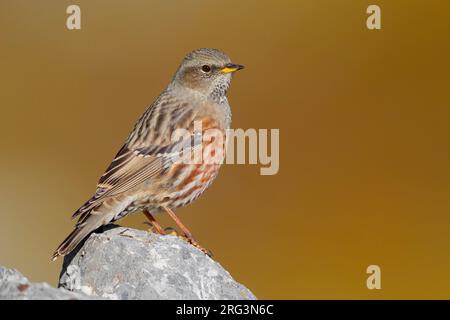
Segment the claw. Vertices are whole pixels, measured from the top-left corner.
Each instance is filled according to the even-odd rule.
[[[192,238],[188,238],[184,237],[184,239],[193,246],[200,250],[204,253],[210,257],[214,256],[213,255],[212,251],[208,249],[203,247],[196,241]]]
[[[181,239],[187,242],[193,246],[200,250],[204,253],[210,257],[214,256],[213,255],[211,251],[211,250],[204,248],[196,241],[191,237],[185,236],[187,235],[179,234],[174,228],[170,227],[166,227],[164,230],[164,231],[167,235],[171,235],[176,236]]]
[[[149,226],[150,227],[146,230],[151,233],[160,234],[152,224],[148,222],[144,222],[142,223]]]
[[[177,236],[181,238],[184,238],[178,234],[178,233],[174,228],[170,227],[166,227],[164,230],[165,233],[169,235],[172,235]]]

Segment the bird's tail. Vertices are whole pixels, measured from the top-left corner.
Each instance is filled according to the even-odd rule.
[[[52,260],[56,260],[59,256],[63,256],[69,253],[89,234],[101,226],[116,220],[120,217],[120,213],[127,207],[127,203],[125,203],[126,196],[122,197],[118,196],[110,199],[101,199],[102,201],[98,203],[94,203],[94,201],[89,201],[87,206],[85,205],[76,212],[76,215],[80,215],[78,222],[75,228],[53,253]]]
[[[52,260],[56,260],[60,256],[66,255],[72,251],[86,236],[99,227],[103,224],[99,218],[100,218],[98,214],[87,213],[84,219],[77,224],[75,228],[68,236],[58,247],[53,254]]]
[[[69,235],[58,247],[55,251],[52,256],[52,261],[56,260],[59,256],[63,256],[71,252],[89,233],[93,231],[94,230],[92,230],[86,226],[82,226],[80,227],[76,227]]]

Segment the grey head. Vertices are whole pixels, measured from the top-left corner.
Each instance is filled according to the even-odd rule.
[[[215,101],[220,102],[226,95],[233,73],[238,70],[244,68],[242,65],[234,64],[227,55],[217,49],[207,48],[202,48],[191,52],[184,57],[173,79],[171,86],[181,86],[195,91]]]

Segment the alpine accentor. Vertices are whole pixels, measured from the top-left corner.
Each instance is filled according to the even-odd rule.
[[[205,139],[202,135],[209,130],[216,130],[224,136],[231,123],[231,111],[226,96],[233,72],[243,68],[241,65],[233,64],[227,55],[215,49],[203,48],[189,53],[182,61],[172,81],[156,100],[143,114],[137,122],[125,143],[100,179],[94,196],[73,214],[72,218],[79,217],[76,227],[54,252],[53,259],[67,254],[77,246],[88,234],[101,226],[117,220],[134,211],[143,211],[156,231],[164,235],[164,230],[151,215],[160,212],[167,212],[180,228],[188,240],[196,244],[191,234],[171,209],[187,205],[200,196],[216,177],[224,155],[217,161],[204,161],[213,154],[210,149],[217,147],[219,139]],[[180,161],[180,151],[185,150],[198,150],[200,146],[204,156],[203,161]],[[174,141],[173,134],[178,129],[184,129],[189,135]],[[201,132],[196,131],[196,123],[201,123]]]

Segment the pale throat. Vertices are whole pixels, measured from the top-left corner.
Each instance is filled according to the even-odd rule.
[[[225,79],[221,80],[216,83],[214,83],[212,89],[209,94],[209,98],[219,104],[228,104],[228,101],[226,96],[230,85],[230,80],[232,79]]]

